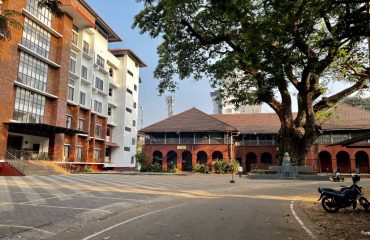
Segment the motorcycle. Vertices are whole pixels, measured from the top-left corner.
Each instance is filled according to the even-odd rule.
[[[329,177],[329,180],[333,182],[337,182],[344,181],[344,177],[343,177],[339,175],[333,174],[333,175]]]
[[[366,210],[370,210],[370,204],[368,200],[364,197],[362,192],[362,188],[357,185],[357,183],[360,179],[360,176],[356,175],[352,176],[353,185],[349,187],[341,186],[343,187],[339,191],[329,188],[318,188],[318,192],[321,194],[318,200],[319,202],[321,199],[322,206],[326,212],[334,213],[338,212],[340,208],[344,208],[351,207],[355,209],[358,201],[362,207]]]

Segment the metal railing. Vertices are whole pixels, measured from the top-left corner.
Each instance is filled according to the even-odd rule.
[[[40,152],[36,151],[22,150],[8,149],[7,152],[7,159],[14,160],[53,160],[53,155],[48,153],[49,152]]]

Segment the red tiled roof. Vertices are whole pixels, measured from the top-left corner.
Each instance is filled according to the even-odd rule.
[[[196,107],[189,110],[157,123],[141,130],[141,132],[190,132],[213,131],[237,131],[243,134],[253,134],[257,133],[264,134],[277,134],[280,128],[280,121],[278,117],[275,113],[236,114],[223,114],[209,115],[200,111]],[[348,104],[340,103],[328,111],[332,113],[328,119],[322,123],[322,128],[325,130],[351,130],[370,129],[370,111],[365,110],[347,105]]]
[[[224,114],[210,115],[236,128],[242,134],[252,134],[256,133],[267,134],[275,134],[279,132],[280,126],[280,122],[278,116],[274,113],[258,113],[254,114]]]
[[[175,115],[164,120],[149,126],[139,131],[144,133],[147,132],[228,132],[232,131],[236,132],[237,130],[233,127],[195,108],[192,108],[188,110],[179,114]]]
[[[370,129],[370,111],[348,105],[349,104],[340,103],[336,105],[336,106],[329,110],[332,114],[329,119],[323,122],[322,127],[324,129],[330,130],[351,129]]]

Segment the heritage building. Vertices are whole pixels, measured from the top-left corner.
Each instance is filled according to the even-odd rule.
[[[148,163],[160,163],[164,170],[175,166],[185,171],[190,170],[198,162],[212,167],[212,162],[218,159],[236,159],[242,164],[244,171],[249,171],[255,168],[266,168],[279,162],[277,158],[280,150],[276,141],[278,132],[280,128],[280,123],[277,115],[273,113],[235,114],[223,114],[209,115],[194,108],[140,130],[144,135],[144,150],[146,154]],[[330,110],[330,117],[322,121],[321,125],[324,133],[311,148],[306,160],[306,165],[311,165],[316,172],[330,172],[339,168],[342,173],[354,172],[369,173],[370,142],[367,140],[344,147],[335,143],[368,133],[370,133],[370,112],[341,103]]]
[[[61,8],[65,14],[61,19],[55,18],[48,10],[38,8],[38,0],[2,0],[2,8],[19,10],[23,15],[16,19],[24,25],[23,29],[12,28],[12,40],[0,42],[0,79],[2,92],[0,99],[2,105],[0,117],[0,159],[46,159],[60,162],[94,166],[95,170],[106,167],[125,168],[132,168],[136,165],[134,160],[137,129],[139,78],[139,69],[146,66],[135,53],[128,49],[109,50],[108,43],[122,41],[119,37],[95,11],[83,0],[61,0]]]

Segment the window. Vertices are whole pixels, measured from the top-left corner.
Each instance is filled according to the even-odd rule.
[[[72,31],[72,45],[73,43],[76,47],[78,44],[78,33],[76,31]]]
[[[133,120],[133,124],[131,124],[135,127],[136,126],[136,122],[137,121]]]
[[[110,107],[108,107],[108,116],[112,116],[112,108]]]
[[[95,136],[101,138],[102,136],[102,126],[100,125],[96,125],[95,130]]]
[[[127,127],[125,127],[125,131],[130,132],[131,132],[131,128]]]
[[[127,90],[127,92],[131,94],[133,94],[132,89],[131,91],[128,87]]]
[[[136,139],[134,138],[132,138],[132,145],[135,145],[136,143]]]
[[[51,34],[45,30],[37,24],[27,18],[25,18],[24,26],[23,31],[23,37],[21,43],[32,51],[46,58],[48,58],[49,57],[50,45]]]
[[[104,83],[103,80],[97,77],[96,76],[95,84],[95,88],[99,89],[99,90],[103,91],[103,87]]]
[[[136,109],[137,107],[137,103],[135,102],[133,102],[133,108]]]
[[[70,58],[70,72],[75,73],[76,73],[76,69],[77,55],[75,52],[71,51]]]
[[[110,137],[108,136],[110,136],[110,132],[111,132],[110,128],[107,128],[106,136]]]
[[[111,68],[109,68],[109,76],[112,77],[114,76],[114,70]]]
[[[38,19],[43,23],[50,27],[51,25],[51,21],[52,15],[51,17],[51,12],[45,8],[39,8],[38,5],[39,0],[27,0],[27,4],[26,9],[34,15]]]
[[[74,88],[70,86],[68,86],[68,100],[73,101],[74,99]]]
[[[127,70],[127,73],[133,77],[133,73],[129,70]]]
[[[94,160],[99,160],[100,155],[100,151],[102,150],[98,149],[95,149],[94,152]]]
[[[79,119],[78,124],[78,130],[83,131],[84,131],[84,119]]]
[[[47,87],[48,67],[48,65],[34,57],[23,52],[21,52],[20,55],[20,59],[18,71],[18,76],[17,81],[29,86],[37,89],[42,91],[46,91]]]
[[[112,97],[113,95],[113,89],[111,88],[109,88],[109,96]]]
[[[95,112],[102,113],[102,103],[96,100],[94,100],[94,108],[93,108]]]
[[[87,80],[88,78],[88,71],[87,67],[86,67],[83,65],[82,64],[81,71],[81,76],[82,78]]]
[[[137,86],[138,85],[134,84],[134,90],[137,91]]]
[[[69,158],[69,150],[70,146],[68,145],[64,145],[63,158],[64,160],[68,160]]]
[[[132,110],[131,109],[126,107],[126,111],[130,113],[132,113]]]
[[[79,160],[83,159],[82,158],[82,147],[81,146],[77,146],[76,151],[76,158]]]
[[[83,43],[83,52],[87,54],[89,54],[89,43],[88,42],[84,40]]]
[[[81,105],[85,106],[86,98],[86,94],[84,92],[80,92],[80,105]]]
[[[135,157],[133,155],[131,158],[131,164],[134,164],[135,162]]]
[[[41,95],[22,88],[17,87],[16,92],[15,103],[13,115],[14,120],[27,123],[43,123],[44,114],[45,102],[45,97]]]
[[[130,147],[124,147],[124,151],[128,151],[129,152],[130,151]]]
[[[99,55],[97,55],[97,65],[101,67],[102,68],[104,68],[105,62],[105,60]]]
[[[66,118],[66,128],[72,128],[72,116],[67,115]]]

